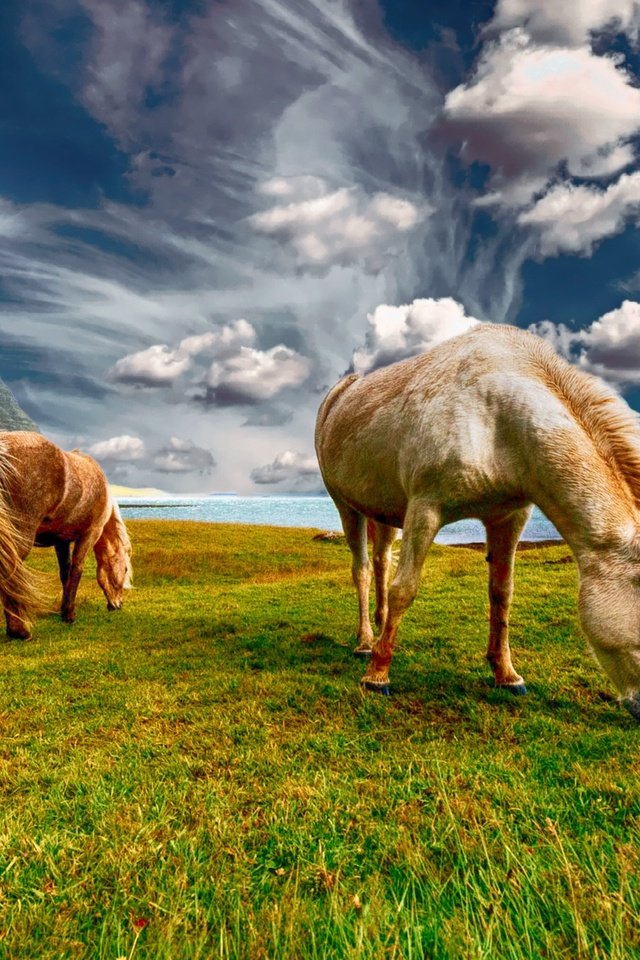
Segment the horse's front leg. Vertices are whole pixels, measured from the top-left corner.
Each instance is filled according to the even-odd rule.
[[[513,593],[513,581],[515,554],[518,541],[531,512],[530,507],[514,512],[503,518],[484,521],[487,532],[487,558],[489,566],[490,631],[487,658],[493,669],[496,685],[504,688],[515,694],[526,694],[526,688],[523,678],[515,671],[511,659],[509,640],[509,614]]]
[[[387,613],[382,632],[373,649],[371,662],[362,680],[363,687],[389,694],[389,670],[396,636],[401,619],[415,598],[418,588],[422,568],[426,554],[440,526],[441,519],[439,510],[430,502],[422,500],[413,500],[408,505],[403,528],[403,536],[397,570],[389,591]]]
[[[59,570],[59,576],[64,591],[70,573],[71,563],[71,545],[70,541],[59,541],[54,544]]]
[[[85,538],[75,542],[66,580],[63,584],[63,595],[61,612],[62,620],[71,624],[75,619],[75,603],[77,591],[82,574],[85,560],[88,553],[93,544],[93,539]]]

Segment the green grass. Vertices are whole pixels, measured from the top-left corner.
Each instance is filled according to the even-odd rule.
[[[0,664],[0,958],[146,958],[150,960],[388,958],[614,959],[640,957],[639,730],[616,702],[608,683],[590,658],[576,624],[576,564],[555,562],[568,554],[563,546],[519,553],[512,630],[513,661],[526,680],[530,695],[520,699],[493,688],[484,658],[487,638],[486,565],[481,552],[433,547],[418,599],[405,617],[392,670],[393,697],[361,693],[358,682],[364,667],[351,656],[356,609],[345,544],[313,542],[310,531],[141,521],[129,523],[135,551],[135,586],[121,612],[108,614],[90,567],[80,587],[77,623],[70,628],[52,615],[37,621],[32,642],[6,642]],[[36,566],[54,572],[53,551],[34,553]]]

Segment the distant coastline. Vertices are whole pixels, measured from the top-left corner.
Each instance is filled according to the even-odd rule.
[[[170,495],[150,496],[143,490],[136,490],[135,494],[116,494],[124,519],[160,519],[232,524],[306,528],[321,531],[342,531],[340,518],[331,498],[325,495],[282,495],[242,496],[235,494],[225,494],[192,496]],[[485,530],[480,520],[466,519],[443,527],[436,537],[436,543],[466,545],[485,542]],[[522,537],[522,541],[540,544],[547,541],[562,542],[559,532],[539,510],[535,509]]]

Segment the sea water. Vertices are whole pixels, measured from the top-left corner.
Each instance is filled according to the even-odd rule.
[[[341,531],[340,518],[332,500],[326,496],[262,496],[211,495],[200,497],[176,497],[152,499],[118,497],[123,518],[188,520],[218,523],[251,524],[309,528],[330,531]],[[446,526],[437,535],[436,542],[445,544],[485,542],[485,529],[479,520],[465,519]],[[521,539],[532,541],[562,539],[555,526],[535,507]]]

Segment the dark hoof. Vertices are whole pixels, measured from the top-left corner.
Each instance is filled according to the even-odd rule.
[[[519,696],[523,696],[527,694],[526,684],[522,683],[517,683],[513,684],[506,684],[498,685],[498,689],[501,689],[511,693],[512,695]]]
[[[354,657],[361,659],[368,659],[372,654],[372,650],[369,648],[356,648],[353,652]]]
[[[9,640],[20,640],[27,641],[32,639],[31,633],[27,631],[23,631],[7,630],[6,634]]]
[[[381,694],[384,696],[390,696],[390,687],[388,683],[381,683],[374,681],[364,680],[360,683],[364,689],[373,691]]]

